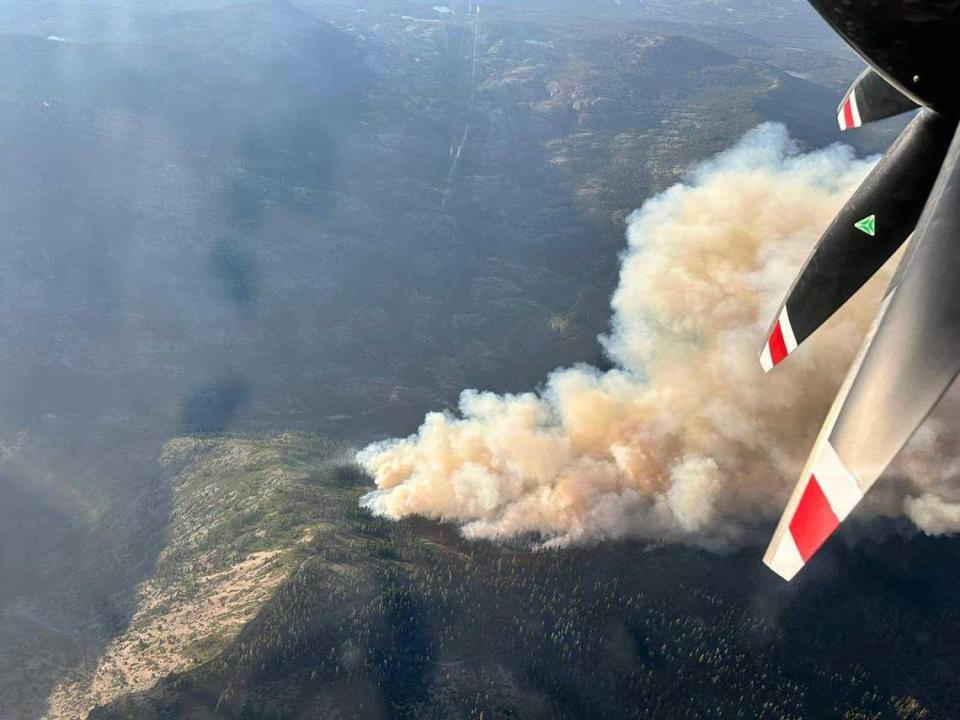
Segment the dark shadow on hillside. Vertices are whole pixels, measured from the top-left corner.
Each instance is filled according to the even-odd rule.
[[[182,434],[219,433],[228,429],[234,421],[237,414],[248,401],[250,394],[249,385],[241,378],[229,377],[223,380],[215,382],[187,396],[182,403],[180,423]]]
[[[45,713],[47,696],[67,672],[92,668],[108,641],[127,627],[135,607],[137,585],[149,576],[162,546],[169,509],[168,487],[161,482],[157,456],[163,440],[161,429],[141,421],[87,417],[80,419],[49,418],[18,434],[17,446],[0,465],[0,594],[0,634],[3,651],[0,661],[4,683],[0,691],[0,707],[18,717],[40,717]]]

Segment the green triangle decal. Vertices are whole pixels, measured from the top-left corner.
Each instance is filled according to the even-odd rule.
[[[875,215],[872,214],[858,221],[854,225],[856,228],[869,236],[873,237],[875,235],[876,227],[876,222]]]

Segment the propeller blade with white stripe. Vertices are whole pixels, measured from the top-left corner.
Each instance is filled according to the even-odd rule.
[[[960,233],[960,134],[956,135],[919,221],[914,238],[891,283],[873,325],[837,397],[765,555],[763,562],[789,581],[842,522],[931,411],[960,371],[960,255],[957,244]]]
[[[956,119],[951,119],[925,108],[911,122],[849,200],[823,235],[792,285],[773,323],[759,357],[765,371],[769,371],[791,353],[853,295],[894,253],[914,229],[936,178],[957,125]]]

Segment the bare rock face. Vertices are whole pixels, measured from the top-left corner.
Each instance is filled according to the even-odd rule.
[[[164,544],[151,575],[137,584],[132,614],[126,626],[98,649],[76,642],[82,661],[68,655],[59,662],[67,672],[50,694],[46,718],[84,718],[90,709],[132,692],[145,691],[170,673],[185,671],[215,656],[232,642],[243,626],[253,618],[296,566],[303,546],[320,541],[328,530],[318,522],[311,504],[320,500],[317,489],[321,478],[336,480],[339,464],[346,459],[344,446],[317,437],[288,434],[268,437],[177,438],[166,443],[159,453],[159,482],[167,487],[172,500]]]

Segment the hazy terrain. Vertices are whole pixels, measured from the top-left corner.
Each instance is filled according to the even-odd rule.
[[[689,549],[621,543],[557,553],[464,542],[450,526],[373,520],[356,506],[368,482],[349,462],[351,446],[414,431],[427,410],[450,407],[465,386],[503,391],[534,388],[551,368],[578,362],[605,363],[595,336],[606,330],[627,214],[764,119],[782,121],[804,148],[837,141],[836,100],[861,67],[802,2],[499,2],[470,14],[466,2],[92,2],[0,2],[0,179],[0,598],[0,718],[80,717],[100,703],[92,717],[659,717],[948,716],[957,705],[953,543],[919,537],[833,545],[829,559],[794,588],[782,588],[749,551],[724,559]],[[893,121],[844,139],[866,154],[884,148],[899,126]],[[837,580],[847,572],[857,592]]]

